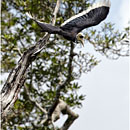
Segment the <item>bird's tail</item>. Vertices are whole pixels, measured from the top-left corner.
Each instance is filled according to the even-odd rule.
[[[26,15],[33,20],[41,27],[42,31],[43,32],[47,32],[51,34],[60,34],[61,28],[59,27],[54,26],[50,24],[43,22],[42,22],[38,20],[29,13],[27,11]]]

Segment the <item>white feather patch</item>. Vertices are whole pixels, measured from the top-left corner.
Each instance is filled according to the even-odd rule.
[[[110,7],[111,5],[111,4],[110,0],[106,0],[102,1],[98,3],[93,4],[93,5],[86,10],[74,16],[73,16],[67,20],[63,23],[60,25],[63,26],[74,19],[78,17],[82,16],[86,14],[90,11],[96,8],[102,7],[103,6]]]

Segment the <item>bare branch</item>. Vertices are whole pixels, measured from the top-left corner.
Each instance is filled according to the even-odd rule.
[[[24,85],[25,89],[30,101],[34,103],[35,103],[36,106],[46,115],[47,115],[47,111],[41,107],[39,103],[31,98],[29,91],[25,83]]]
[[[76,119],[80,116],[79,115],[74,113],[69,107],[67,104],[66,109],[66,114],[68,114],[68,118],[67,119],[60,130],[67,130],[72,124],[75,120]]]
[[[56,6],[53,14],[54,16],[53,20],[52,21],[52,25],[55,25],[57,14],[60,6],[61,0],[57,0]]]
[[[52,115],[52,121],[55,121],[60,118],[60,114],[62,113],[63,114],[67,114],[68,116],[67,120],[65,122],[60,130],[67,130],[71,125],[74,121],[76,119],[79,117],[77,113],[76,115],[70,108],[63,100],[59,100],[59,103],[56,108]]]

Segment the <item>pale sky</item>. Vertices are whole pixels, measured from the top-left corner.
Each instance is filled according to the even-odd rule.
[[[128,130],[129,128],[128,124],[129,124],[129,92],[129,62],[128,58],[121,58],[117,60],[110,60],[102,56],[97,52],[94,52],[95,56],[102,60],[90,73],[86,75],[84,74],[80,80],[79,82],[82,86],[82,87],[79,93],[85,94],[86,98],[81,109],[77,109],[73,111],[79,114],[79,117],[72,125],[69,130]],[[130,12],[128,10],[130,7],[128,3],[128,0],[111,0],[111,9],[109,15],[105,21],[106,22],[110,22],[115,23],[115,27],[118,29],[122,30],[127,25],[128,19]],[[89,51],[87,47],[87,45],[85,45],[84,51]],[[59,121],[61,125],[63,121]],[[57,124],[59,124],[58,121]]]

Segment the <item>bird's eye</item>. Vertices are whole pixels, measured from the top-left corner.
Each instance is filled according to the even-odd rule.
[[[81,36],[78,37],[83,38],[82,34]]]

